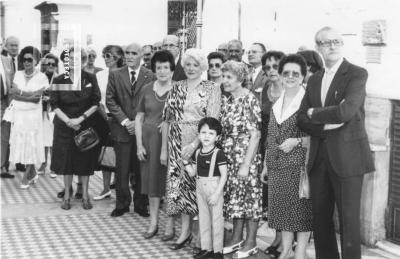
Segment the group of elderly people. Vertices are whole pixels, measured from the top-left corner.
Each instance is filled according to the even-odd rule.
[[[197,124],[204,117],[218,118],[223,127],[220,145],[228,161],[228,178],[224,191],[224,217],[233,222],[233,234],[225,243],[223,253],[234,253],[233,258],[245,258],[257,252],[256,237],[259,221],[263,216],[263,212],[268,206],[268,221],[271,227],[277,230],[277,237],[266,252],[278,258],[286,258],[291,252],[294,234],[297,233],[296,258],[305,258],[305,250],[312,228],[311,200],[298,197],[300,172],[305,165],[308,138],[296,125],[297,112],[305,90],[306,81],[311,74],[322,67],[322,60],[312,50],[286,56],[280,51],[266,51],[262,44],[254,43],[249,54],[250,65],[242,62],[240,53],[233,48],[226,54],[214,51],[207,56],[199,49],[189,49],[179,56],[179,44],[176,37],[170,35],[164,39],[163,49],[154,53],[151,59],[150,68],[155,78],[137,90],[142,68],[138,69],[136,60],[142,57],[140,48],[128,48],[124,51],[120,46],[110,45],[104,48],[102,53],[107,69],[99,72],[93,65],[93,54],[89,54],[90,66],[76,72],[74,62],[86,63],[87,54],[72,48],[60,55],[64,65],[69,67],[68,77],[63,74],[57,76],[52,70],[41,73],[35,67],[39,60],[39,51],[32,47],[23,48],[21,55],[24,70],[15,75],[13,114],[8,118],[12,123],[10,142],[10,161],[26,164],[27,169],[20,188],[26,188],[37,179],[34,165],[45,163],[42,127],[42,95],[51,85],[48,103],[55,113],[51,168],[53,172],[64,177],[63,209],[71,209],[72,185],[72,175],[78,175],[82,190],[82,205],[85,210],[93,208],[88,193],[89,176],[99,169],[98,160],[101,146],[109,145],[109,125],[120,124],[135,140],[135,154],[140,162],[140,178],[135,178],[142,194],[148,196],[150,213],[150,225],[143,237],[151,238],[158,233],[160,203],[163,196],[168,217],[162,241],[174,240],[175,235],[174,222],[177,216],[181,216],[181,232],[178,238],[170,247],[176,251],[192,241],[192,219],[198,214],[195,179],[189,176],[181,161],[189,159],[198,147]],[[115,114],[123,114],[116,95],[110,87],[110,80],[123,80],[115,76],[126,68],[126,87],[131,89],[135,112],[120,118]],[[98,199],[110,196],[111,171],[116,170],[117,208],[111,216],[119,216],[130,210],[123,207],[118,207],[118,200],[122,195],[121,160],[117,151],[116,169],[103,168],[104,188]],[[101,138],[101,145],[86,151],[79,150],[74,140],[77,132],[93,127]],[[78,73],[80,92],[65,88],[72,84]],[[264,84],[260,89],[252,85],[262,76]],[[50,54],[47,63],[58,63],[58,58]],[[131,57],[131,61],[123,68],[124,56]],[[204,80],[204,71],[208,71],[208,80]],[[180,76],[175,73],[179,70],[183,71]]]

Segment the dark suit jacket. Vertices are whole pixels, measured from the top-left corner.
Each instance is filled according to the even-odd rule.
[[[13,68],[12,62],[11,58],[1,55],[0,58],[1,66],[2,64],[5,74],[5,82],[2,82],[6,85],[7,89],[7,93],[1,100],[1,118],[3,115],[4,110],[8,107],[12,97],[9,93],[8,95],[10,89],[12,86],[12,84],[15,72]]]
[[[365,117],[364,104],[366,93],[366,83],[368,76],[367,71],[344,60],[337,71],[333,79],[327,94],[324,107],[322,107],[321,98],[321,85],[324,71],[317,72],[309,79],[304,98],[303,98],[298,117],[298,124],[301,129],[311,135],[311,139],[310,154],[308,164],[308,170],[310,171],[315,160],[321,140],[326,142],[329,160],[335,172],[342,177],[347,177],[359,175],[374,171],[374,164],[365,127]],[[340,128],[332,130],[323,130],[324,124],[339,124],[344,123]],[[311,119],[307,118],[307,109],[314,108]]]
[[[120,124],[124,119],[134,120],[136,115],[136,106],[138,102],[139,94],[142,87],[156,79],[153,73],[149,70],[141,66],[137,78],[135,92],[132,94],[128,68],[126,66],[118,70],[109,73],[108,83],[106,93],[106,104],[112,116],[111,129],[111,134],[114,141],[123,142],[128,142],[136,136],[129,135],[129,134],[125,127]]]
[[[249,84],[250,89],[255,95],[260,102],[262,101],[261,99],[261,95],[262,91],[266,86],[267,88],[267,83],[268,79],[263,70],[261,70],[258,74],[254,82]]]
[[[181,55],[178,60],[178,63],[176,64],[174,72],[172,78],[173,81],[179,81],[187,79],[186,75],[181,64]]]

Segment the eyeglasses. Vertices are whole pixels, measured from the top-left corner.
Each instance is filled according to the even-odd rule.
[[[177,45],[173,44],[163,44],[162,47],[164,48],[168,48],[179,47]]]
[[[51,66],[55,67],[56,65],[56,64],[51,62],[46,64],[48,65],[46,66]]]
[[[90,58],[96,58],[96,55],[90,54],[87,56]]]
[[[319,41],[316,43],[320,46],[325,47],[332,47],[330,46],[338,47],[343,45],[343,41],[338,39],[332,39],[334,40]]]
[[[251,50],[250,50],[246,52],[248,53],[246,54],[254,54],[261,53],[261,51]]]
[[[151,53],[145,53],[142,55],[147,56],[151,56],[153,54]]]
[[[299,72],[293,71],[283,71],[282,74],[283,77],[286,78],[292,77],[293,78],[300,78],[301,74]]]
[[[217,51],[222,52],[228,52],[228,49],[217,49]]]
[[[269,71],[273,69],[276,70],[278,70],[279,65],[277,64],[273,64],[272,66],[266,65],[263,66],[263,70],[265,71]]]
[[[238,54],[242,52],[241,50],[237,49],[229,49],[229,53],[237,53]]]
[[[23,62],[27,62],[32,63],[33,62],[33,58],[23,58]]]
[[[105,53],[102,55],[103,59],[111,59],[109,58],[113,57],[111,53]]]
[[[210,63],[209,65],[209,69],[216,68],[218,69],[221,68],[222,65],[220,63],[216,63],[214,64]]]
[[[138,53],[133,51],[125,51],[125,54],[128,55],[138,55]]]

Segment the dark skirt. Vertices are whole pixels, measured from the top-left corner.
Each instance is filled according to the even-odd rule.
[[[69,175],[88,176],[93,175],[95,169],[97,165],[101,147],[104,143],[109,130],[107,123],[104,120],[96,111],[80,126],[82,126],[81,130],[87,129],[89,127],[93,127],[99,136],[101,140],[99,144],[91,149],[83,152],[79,151],[75,144],[74,139],[76,132],[68,126],[56,116],[54,120],[54,130],[53,145],[51,161],[51,170],[60,175]]]
[[[166,172],[167,168],[160,163],[161,145],[161,134],[158,129],[157,125],[144,124],[142,132],[143,145],[146,150],[146,161],[141,162],[141,184],[142,189],[141,190],[142,194],[146,194],[150,197],[161,197],[165,195],[166,179]]]

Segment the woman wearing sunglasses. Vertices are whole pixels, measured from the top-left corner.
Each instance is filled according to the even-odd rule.
[[[297,125],[297,116],[299,108],[305,92],[303,85],[307,70],[307,66],[303,57],[297,54],[292,54],[282,59],[279,65],[279,72],[284,90],[272,108],[270,120],[268,126],[268,131],[267,144],[264,167],[261,177],[263,182],[268,177],[268,199],[268,221],[269,227],[282,231],[282,250],[278,258],[281,259],[292,257],[292,245],[294,238],[294,233],[297,233],[297,245],[295,251],[295,259],[306,259],[306,248],[312,228],[312,209],[311,200],[299,197],[300,174],[305,167],[308,138],[305,133],[300,130]]]
[[[38,177],[35,167],[39,167],[45,161],[43,137],[42,102],[42,92],[49,87],[47,77],[36,68],[41,55],[38,49],[31,46],[24,47],[19,56],[19,61],[23,64],[24,70],[16,72],[13,85],[9,93],[13,95],[13,100],[10,106],[10,116],[6,119],[11,121],[10,144],[10,162],[25,164],[26,168],[20,187],[25,190],[32,184],[36,182]]]
[[[111,116],[107,108],[105,103],[106,95],[106,91],[108,82],[109,72],[116,70],[124,65],[124,54],[123,50],[120,46],[116,45],[108,45],[103,48],[102,52],[102,56],[106,65],[107,69],[101,71],[96,74],[97,79],[101,93],[101,97],[100,106],[107,115],[108,121],[111,121]],[[110,182],[111,184],[111,175],[112,171],[115,171],[115,168],[99,165],[98,170],[101,170],[103,175],[103,191],[92,199],[96,200],[100,200],[111,197]],[[109,139],[106,144],[107,147],[113,147],[113,142]]]
[[[86,66],[82,69],[85,71],[92,74],[96,74],[104,69],[97,67],[95,65],[95,61],[97,57],[97,54],[95,50],[91,48],[88,48],[87,51],[88,57]]]

